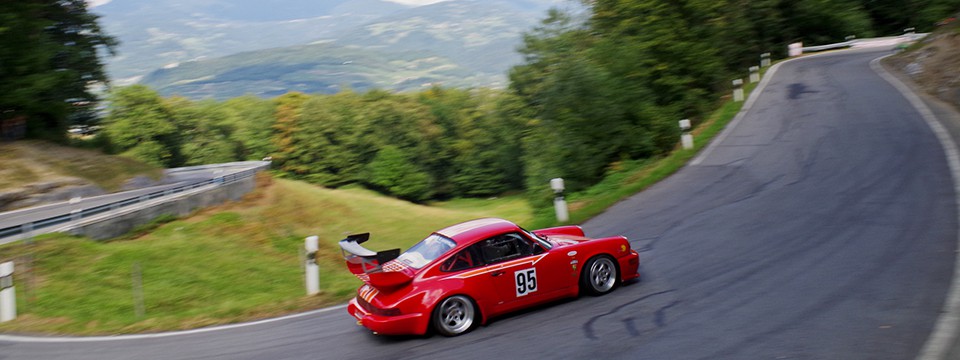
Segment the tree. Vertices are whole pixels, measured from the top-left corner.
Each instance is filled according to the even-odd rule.
[[[229,116],[222,105],[212,100],[204,100],[197,103],[182,97],[172,97],[164,102],[169,111],[177,128],[178,141],[183,159],[183,165],[189,166],[237,161],[240,145],[230,138],[235,129],[233,124],[229,122]]]
[[[312,182],[331,187],[341,186],[350,183],[363,182],[365,175],[364,168],[377,152],[377,146],[363,136],[364,132],[360,130],[365,120],[360,117],[361,110],[364,106],[361,96],[351,91],[344,91],[335,95],[312,97],[303,104],[301,111],[300,130],[290,138],[302,150],[300,158],[289,160],[298,163],[307,171],[306,179]]]
[[[247,160],[260,160],[278,151],[272,140],[275,108],[272,101],[248,95],[227,100],[222,106],[222,110],[226,112],[227,117],[226,122],[235,129],[230,136],[231,141],[239,144],[239,150],[238,159]]]
[[[860,0],[861,5],[868,13],[877,32],[882,35],[900,35],[905,28],[913,27],[919,32],[925,32],[930,31],[934,28],[934,24],[944,18],[952,16],[960,10],[960,0]]]
[[[307,95],[297,92],[290,92],[275,98],[275,116],[276,120],[273,126],[273,141],[277,151],[273,156],[277,168],[288,174],[299,175],[304,175],[308,173],[308,168],[296,160],[306,154],[293,137],[300,129],[300,112],[304,102],[308,99]]]
[[[0,2],[0,86],[0,122],[8,122],[14,119],[26,119],[27,136],[55,139],[63,139],[68,121],[89,121],[98,99],[92,89],[107,84],[108,80],[99,57],[105,52],[112,54],[117,41],[104,33],[97,23],[97,16],[87,12],[85,0],[26,0]]]
[[[152,164],[167,167],[179,166],[184,163],[180,150],[180,138],[174,115],[157,92],[143,85],[134,85],[117,89],[110,95],[110,102],[102,136],[105,136],[111,149],[116,152],[124,152],[131,156]]]
[[[428,199],[431,195],[430,177],[410,161],[407,155],[395,146],[387,145],[378,151],[374,159],[369,165],[370,181],[373,185],[399,197],[414,201],[422,201]]]

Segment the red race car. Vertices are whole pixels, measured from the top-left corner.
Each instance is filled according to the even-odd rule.
[[[399,249],[374,252],[359,245],[369,240],[369,234],[351,235],[339,242],[349,270],[366,283],[358,289],[358,295],[350,301],[347,310],[363,326],[378,334],[393,335],[412,334],[423,335],[431,328],[445,336],[457,336],[497,315],[566,297],[574,297],[581,293],[600,295],[609,292],[620,282],[638,278],[639,256],[624,236],[588,239],[579,226],[567,226],[528,231],[511,222],[502,219],[487,218],[460,223],[435,232],[401,254]]]

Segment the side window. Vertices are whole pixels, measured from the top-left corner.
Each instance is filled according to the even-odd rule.
[[[444,272],[453,272],[472,268],[480,265],[483,263],[476,257],[475,250],[476,246],[472,246],[461,251],[452,257],[448,259],[440,266],[440,270]]]
[[[484,262],[490,264],[509,260],[533,254],[536,250],[534,244],[520,235],[515,233],[508,233],[483,240],[480,244],[480,254]],[[542,252],[542,250],[536,253]]]

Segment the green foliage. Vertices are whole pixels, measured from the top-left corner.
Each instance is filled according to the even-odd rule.
[[[103,136],[109,139],[113,151],[127,154],[142,161],[159,166],[172,167],[180,165],[182,161],[179,146],[178,130],[171,111],[156,92],[146,86],[136,85],[117,89],[110,96],[109,112],[105,120]]]
[[[913,27],[919,32],[927,32],[932,30],[936,23],[960,11],[960,0],[913,0],[909,1],[895,0],[861,0],[863,7],[867,12],[877,33],[883,35],[900,35],[905,28]]]
[[[429,198],[431,185],[429,175],[418,169],[402,151],[395,146],[387,145],[379,150],[376,156],[369,165],[370,181],[374,186],[385,189],[391,194],[415,201],[422,201]]]
[[[872,36],[871,20],[860,4],[852,0],[802,0],[789,3],[786,13],[792,16],[790,23],[793,27],[797,37],[802,38],[805,43],[820,44],[836,42],[843,39],[848,35],[857,35],[861,37]]]
[[[117,41],[103,33],[97,22],[97,16],[87,12],[85,0],[30,0],[0,2],[0,122],[16,119],[26,120],[27,136],[62,140],[69,121],[89,121],[97,100],[91,89],[91,85],[104,85],[107,81],[99,56],[104,51],[111,51]]]
[[[239,157],[239,144],[231,138],[236,126],[230,122],[228,113],[223,105],[213,101],[192,102],[186,98],[178,97],[167,100],[167,106],[171,111],[174,121],[177,125],[180,143],[185,165],[189,166],[234,161]]]
[[[231,140],[239,144],[239,151],[238,158],[242,160],[260,160],[277,151],[272,139],[273,133],[272,126],[274,122],[274,104],[270,101],[247,95],[231,99],[225,102],[221,108],[227,115],[225,122],[235,130],[230,135]]]

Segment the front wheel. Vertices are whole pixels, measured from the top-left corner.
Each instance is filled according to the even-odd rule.
[[[618,269],[612,259],[608,256],[604,255],[600,255],[592,258],[587,262],[581,274],[581,289],[592,295],[602,295],[611,291],[616,284],[619,277]]]
[[[432,318],[434,327],[440,335],[449,336],[456,336],[468,332],[472,327],[474,323],[476,310],[474,304],[468,297],[461,295],[457,295],[444,299],[434,310]]]

